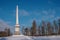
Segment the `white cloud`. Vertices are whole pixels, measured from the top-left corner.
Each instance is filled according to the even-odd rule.
[[[24,10],[19,10],[18,14],[19,12],[19,16],[29,16],[29,12],[23,9]],[[16,16],[16,10],[13,11],[14,14],[12,15]]]
[[[48,0],[48,4],[53,5],[54,3],[52,0]],[[55,1],[57,0],[53,0]]]
[[[47,14],[48,14],[48,11],[44,10],[43,9],[42,13]]]
[[[51,15],[48,17],[53,18],[54,18],[54,15]]]
[[[19,10],[19,15],[22,16],[29,16],[29,13],[25,10]]]
[[[42,13],[43,13],[42,20],[47,20],[52,19],[50,20],[54,19],[56,13],[55,9],[48,8],[50,9],[46,10],[42,10],[41,14]]]
[[[54,19],[56,20],[60,19],[60,17],[58,16]]]
[[[42,13],[46,15],[55,15],[56,12],[55,9],[51,9],[51,8],[47,10],[42,10]]]
[[[53,15],[50,15],[46,16],[42,16],[42,20],[49,21],[49,20],[53,20],[55,16]]]

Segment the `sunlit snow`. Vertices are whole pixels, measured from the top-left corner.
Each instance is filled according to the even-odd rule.
[[[60,36],[35,36],[37,37],[33,36],[29,36],[19,35],[12,35],[14,36],[5,37],[1,37],[0,40],[60,40]]]

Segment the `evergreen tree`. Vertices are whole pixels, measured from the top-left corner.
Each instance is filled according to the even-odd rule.
[[[32,24],[32,33],[33,35],[31,36],[35,36],[36,34],[36,21],[34,20]]]

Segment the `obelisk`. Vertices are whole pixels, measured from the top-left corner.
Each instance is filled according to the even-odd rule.
[[[18,14],[18,4],[16,7],[16,20],[15,31],[15,35],[20,35],[20,30],[19,25]]]

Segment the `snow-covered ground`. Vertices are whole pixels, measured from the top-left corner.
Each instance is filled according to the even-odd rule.
[[[0,40],[60,40],[60,36],[44,36],[34,37],[30,36],[18,35],[12,35],[14,36],[6,37],[1,37]]]

